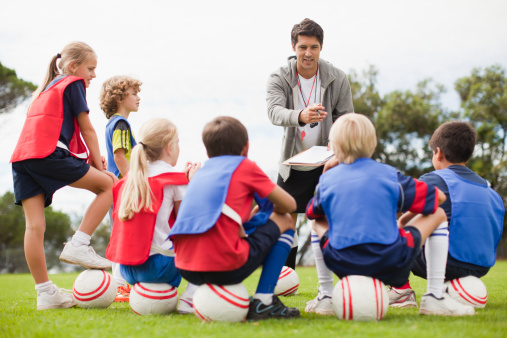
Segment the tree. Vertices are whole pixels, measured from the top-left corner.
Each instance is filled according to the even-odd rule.
[[[494,65],[483,69],[477,68],[472,70],[471,75],[458,79],[455,83],[455,88],[461,99],[461,117],[469,121],[477,131],[478,139],[474,156],[468,163],[469,167],[489,181],[491,185],[502,197],[505,205],[507,206],[507,162],[506,151],[507,129],[507,81],[506,70],[499,65]],[[498,256],[507,257],[507,220],[504,218],[504,225],[503,238],[498,250]]]
[[[17,272],[27,272],[28,268],[24,256],[23,246],[24,246],[25,221],[22,207],[14,205],[14,194],[11,192],[6,192],[0,199],[0,253],[0,271],[6,271],[10,273]],[[45,208],[46,227],[44,241],[44,245],[46,256],[47,268],[58,267],[62,266],[58,258],[64,243],[72,234],[70,217],[63,212],[53,211],[52,207]]]
[[[363,114],[371,118],[377,130],[378,144],[373,158],[387,164],[392,165],[407,175],[418,177],[431,169],[431,153],[428,146],[429,140],[434,130],[443,122],[449,119],[450,114],[444,110],[440,101],[440,96],[445,90],[442,85],[434,84],[430,78],[418,83],[415,91],[394,91],[381,97],[376,88],[376,79],[378,71],[374,66],[370,66],[359,78],[354,71],[350,72],[350,80],[355,112]]]
[[[3,66],[0,62],[0,113],[4,113],[7,112],[29,97],[34,90],[36,90],[37,86],[30,82],[25,81],[17,77],[16,71]]]

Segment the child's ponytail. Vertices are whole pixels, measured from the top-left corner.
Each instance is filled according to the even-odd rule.
[[[160,159],[164,148],[168,145],[177,140],[177,130],[175,125],[167,119],[157,118],[149,121],[144,124],[140,131],[140,137],[141,141],[136,145],[132,151],[130,159],[130,168],[120,200],[119,213],[119,219],[124,220],[131,219],[134,215],[144,209],[152,211],[152,204],[153,198],[148,179],[148,161],[152,162]]]
[[[134,214],[145,208],[151,211],[152,197],[152,193],[148,181],[148,161],[145,149],[146,146],[141,142],[133,148],[130,160],[130,168],[121,197],[121,201],[119,209],[119,218],[122,220],[127,220],[132,218]]]

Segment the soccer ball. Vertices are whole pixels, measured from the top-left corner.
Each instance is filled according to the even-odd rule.
[[[487,291],[486,287],[482,281],[478,278],[474,276],[468,276],[466,277],[460,278],[449,281],[444,284],[448,287],[448,292],[451,297],[462,304],[475,306],[473,307],[477,308],[485,308],[487,301]]]
[[[295,270],[289,267],[284,266],[279,276],[277,284],[275,288],[274,293],[279,296],[287,296],[296,294],[299,286],[299,279],[298,275]]]
[[[245,320],[249,307],[250,302],[248,292],[245,286],[241,284],[229,285],[202,284],[195,292],[193,300],[195,315],[204,322],[213,321],[238,322]]]
[[[338,319],[363,321],[380,320],[384,317],[388,309],[389,302],[388,293],[383,283],[377,279],[365,276],[352,275],[342,278],[334,287],[332,299],[332,304],[335,314]]]
[[[79,274],[74,283],[73,288],[73,296],[78,304],[82,308],[107,308],[113,303],[116,296],[116,291],[117,287],[115,282],[110,274],[104,270],[88,269]]]
[[[129,298],[129,303],[132,311],[139,315],[166,314],[176,310],[178,299],[178,295],[177,288],[167,283],[137,283],[132,287]]]

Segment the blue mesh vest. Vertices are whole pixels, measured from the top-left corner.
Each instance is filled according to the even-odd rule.
[[[496,260],[496,250],[502,235],[505,209],[501,197],[491,188],[486,185],[481,184],[464,179],[449,169],[443,169],[432,172],[443,178],[448,188],[451,204],[451,218],[449,226],[449,254],[457,260],[464,262],[486,267],[492,267]]]
[[[399,187],[396,168],[379,163],[369,158],[361,158],[350,164],[341,164],[329,170],[321,176],[319,186],[321,203],[329,223],[329,242],[334,249],[341,249],[360,244],[371,243],[383,244],[387,245],[395,242],[399,236],[396,220],[397,206],[399,195]]]
[[[119,115],[114,115],[112,119],[111,118],[106,126],[105,136],[106,140],[107,154],[107,171],[114,173],[119,178],[120,172],[115,163],[114,159],[113,146],[112,142],[113,134],[116,123],[120,120],[124,120],[128,124],[130,131],[130,141],[132,149],[136,144],[131,128],[130,124],[127,119]]]
[[[241,156],[224,155],[211,158],[205,162],[203,166],[197,171],[188,185],[186,193],[178,211],[177,219],[169,234],[170,237],[182,234],[198,234],[206,232],[213,227],[222,213],[222,207],[225,202],[230,182],[232,175],[245,157]]]

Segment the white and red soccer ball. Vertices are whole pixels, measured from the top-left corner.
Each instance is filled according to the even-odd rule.
[[[342,278],[334,287],[332,299],[332,304],[336,317],[341,320],[353,320],[362,321],[381,320],[387,312],[389,303],[388,293],[383,283],[377,279],[365,276],[352,275]]]
[[[287,266],[284,266],[279,276],[277,284],[275,288],[274,293],[279,296],[287,296],[296,294],[300,283],[298,275],[295,270]]]
[[[73,296],[78,304],[82,308],[107,308],[113,303],[116,296],[116,292],[117,288],[116,283],[108,272],[102,270],[88,269],[79,274],[74,283],[73,288]]]
[[[235,322],[244,321],[248,312],[250,301],[248,291],[242,283],[233,285],[227,285],[203,284],[199,286],[194,295],[193,302],[195,315],[204,322],[212,321]]]
[[[451,297],[462,304],[474,306],[476,308],[485,308],[487,301],[487,291],[486,287],[482,281],[478,278],[473,276],[468,276],[466,277],[460,278],[449,281],[444,284],[448,287],[448,292]]]
[[[133,312],[140,315],[167,314],[176,310],[178,299],[178,295],[177,288],[167,283],[136,283],[132,288],[130,292],[129,301],[130,306]]]

